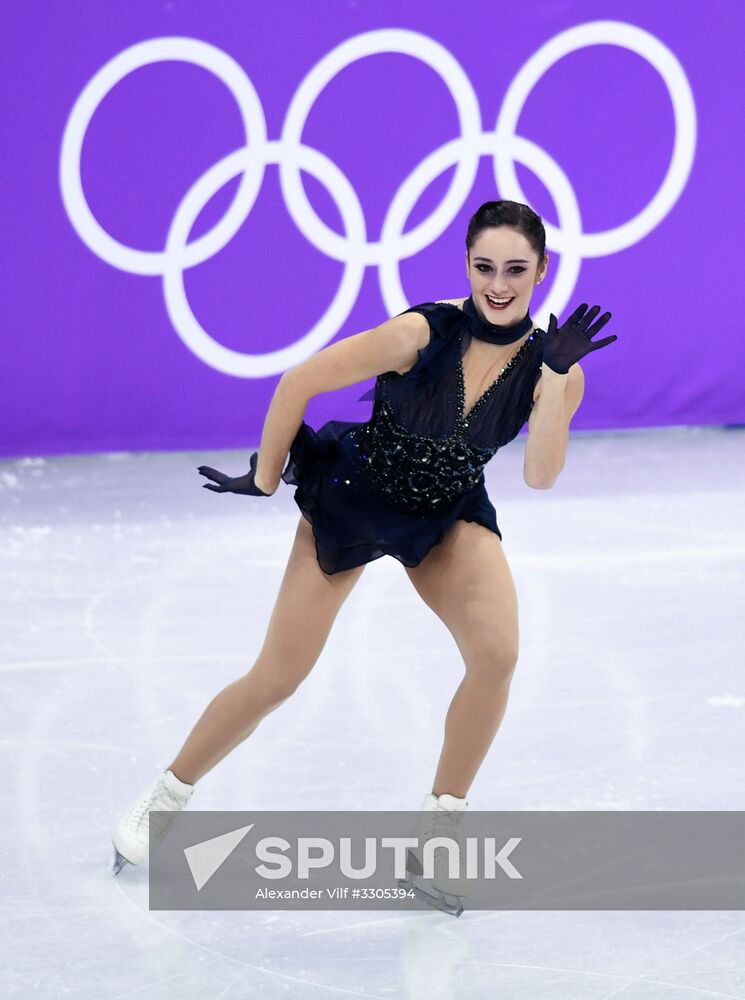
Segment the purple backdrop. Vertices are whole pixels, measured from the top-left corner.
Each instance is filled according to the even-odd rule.
[[[334,340],[370,327],[412,303],[467,294],[462,245],[468,217],[483,200],[502,197],[528,201],[547,222],[550,272],[533,301],[533,317],[545,327],[549,309],[564,318],[583,300],[612,311],[616,344],[585,359],[587,394],[572,426],[584,429],[745,422],[741,305],[743,127],[739,111],[745,76],[741,54],[745,8],[740,2],[543,2],[458,8],[453,3],[312,3],[290,0],[276,7],[230,0],[162,4],[81,0],[69,5],[15,4],[5,11],[3,336],[0,453],[6,457],[106,450],[158,450],[254,446],[279,373]],[[305,417],[315,426],[328,419],[368,419],[371,403],[358,401],[370,382],[312,400]]]

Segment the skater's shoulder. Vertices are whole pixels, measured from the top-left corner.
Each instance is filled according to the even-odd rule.
[[[452,299],[435,300],[435,305],[440,305],[453,306],[463,311],[463,306],[466,300],[465,298],[458,298]]]

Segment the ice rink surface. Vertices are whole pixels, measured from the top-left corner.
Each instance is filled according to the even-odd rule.
[[[238,452],[129,453],[0,461],[0,613],[2,617],[2,882],[0,994],[3,998],[237,1000],[241,998],[499,1000],[680,1000],[745,997],[745,912],[466,911],[459,920],[439,912],[149,911],[147,870],[128,867],[115,879],[110,873],[111,835],[118,816],[173,757],[212,696],[250,667],[261,645],[300,514],[285,483],[268,500],[202,490],[197,465],[208,464],[235,476],[246,471],[249,450]],[[740,810],[745,804],[745,429],[682,429],[573,434],[564,471],[551,491],[532,490],[522,482],[523,436],[501,451],[487,467],[487,479],[519,597],[521,647],[505,719],[467,798],[473,810]],[[248,739],[197,784],[189,809],[417,809],[434,776],[447,706],[462,676],[462,661],[449,631],[417,595],[401,565],[388,557],[369,564],[344,606],[312,675]]]

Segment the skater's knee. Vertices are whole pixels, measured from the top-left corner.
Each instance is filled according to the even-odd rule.
[[[304,678],[298,678],[287,677],[283,678],[277,678],[270,686],[268,700],[272,707],[277,707],[293,695],[297,690]]]
[[[509,681],[512,677],[516,668],[518,657],[518,650],[517,643],[495,633],[486,632],[480,637],[478,642],[470,642],[466,661],[467,674],[488,682],[501,683]]]
[[[279,665],[259,658],[249,672],[243,677],[244,686],[253,698],[259,697],[261,701],[269,707],[276,707],[292,695],[296,691],[308,674],[313,664],[301,663],[294,664],[290,667],[286,664]]]

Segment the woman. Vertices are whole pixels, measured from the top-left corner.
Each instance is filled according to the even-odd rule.
[[[449,628],[464,658],[465,673],[446,715],[444,742],[431,793],[425,796],[423,811],[453,814],[465,808],[467,792],[502,720],[518,652],[518,617],[515,587],[502,547],[496,514],[485,489],[483,465],[529,421],[523,475],[528,486],[550,489],[563,466],[570,422],[583,396],[584,378],[579,358],[618,339],[590,340],[612,317],[606,312],[591,326],[600,308],[580,306],[560,329],[552,314],[547,334],[535,329],[529,311],[533,290],[546,276],[545,230],[539,216],[520,202],[492,201],[480,206],[468,225],[465,261],[471,296],[415,306],[375,328],[334,343],[282,375],[268,411],[258,452],[252,453],[249,473],[235,479],[208,467],[199,467],[209,490],[271,496],[281,480],[296,486],[295,499],[302,514],[263,646],[251,670],[224,689],[209,704],[170,767],[150,787],[117,827],[115,872],[126,862],[141,863],[148,857],[148,809],[179,809],[189,800],[194,784],[252,732],[262,719],[295,691],[317,660],[338,612],[368,562],[387,554],[401,561],[420,596]],[[373,414],[367,423],[331,421],[316,432],[302,420],[310,397],[375,377]]]

